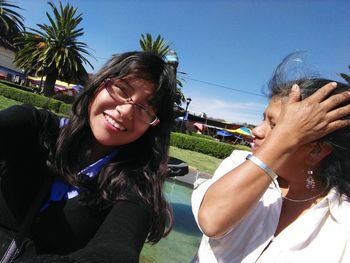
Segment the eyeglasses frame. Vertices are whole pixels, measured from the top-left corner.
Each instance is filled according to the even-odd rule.
[[[153,121],[149,123],[149,122],[147,123],[151,126],[156,126],[160,121],[158,117],[154,114],[150,113],[148,109],[146,109],[143,105],[136,103],[135,102],[131,97],[123,88],[116,86],[119,89],[126,95],[127,99],[121,98],[119,99],[115,98],[115,95],[111,93],[109,89],[111,89],[113,84],[111,78],[105,78],[107,79],[103,80],[103,88],[105,88],[108,93],[113,100],[119,103],[120,103],[120,99],[124,99],[124,102],[121,103],[126,104],[131,104],[137,107],[146,112],[150,115],[152,115],[155,117]]]

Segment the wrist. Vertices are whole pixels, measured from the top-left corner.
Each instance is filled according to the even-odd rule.
[[[270,177],[272,181],[276,180],[278,177],[278,175],[265,163],[256,156],[249,154],[245,159],[250,161],[260,168],[264,171],[266,175]]]

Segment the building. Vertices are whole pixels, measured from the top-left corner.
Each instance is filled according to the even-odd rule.
[[[16,67],[13,62],[15,56],[15,52],[13,48],[9,47],[0,46],[0,79],[3,79],[17,83],[21,83],[25,81],[25,75],[24,70],[22,70]]]

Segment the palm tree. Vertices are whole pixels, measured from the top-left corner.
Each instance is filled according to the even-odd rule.
[[[343,73],[339,73],[340,76],[349,84],[350,84],[350,75]],[[350,65],[348,68],[350,69]]]
[[[24,19],[21,15],[12,9],[22,9],[18,6],[13,4],[9,1],[5,0],[0,0],[0,45],[11,49],[15,50],[16,48],[14,44],[14,39],[19,36],[19,35],[25,28],[23,23]]]
[[[157,54],[161,57],[163,57],[167,54],[170,49],[170,46],[169,46],[161,35],[158,35],[156,39],[154,41],[151,34],[150,33],[146,33],[146,37],[144,34],[141,34],[141,38],[139,41],[141,48],[144,51],[148,51],[153,52]]]
[[[24,68],[28,71],[33,71],[41,76],[46,75],[46,80],[44,86],[44,96],[50,96],[54,95],[54,86],[57,78],[69,82],[73,82],[84,83],[89,76],[82,63],[87,64],[92,68],[92,64],[83,55],[91,55],[87,50],[88,47],[86,43],[80,42],[76,39],[84,34],[82,28],[76,28],[82,20],[82,14],[76,15],[77,9],[69,4],[63,7],[61,1],[58,9],[52,2],[48,2],[52,9],[54,17],[46,13],[50,24],[36,24],[41,30],[29,28],[33,32],[26,32],[18,39],[18,43],[23,47],[16,54],[14,62],[19,67]]]
[[[142,33],[139,42],[142,50],[152,52],[158,55],[163,58],[164,58],[166,54],[170,51],[170,45],[168,45],[165,39],[160,35],[159,34],[155,40],[154,41],[152,36],[150,33],[146,33],[146,36]],[[182,81],[178,78],[176,80],[177,83],[176,96],[177,94],[175,103],[180,106],[184,101],[185,103],[185,97],[181,90],[183,86],[183,85]],[[182,72],[181,72],[183,74],[187,74]]]

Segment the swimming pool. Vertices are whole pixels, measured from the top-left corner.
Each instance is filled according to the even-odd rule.
[[[189,263],[198,249],[201,237],[201,233],[198,228],[193,217],[190,200],[192,192],[192,188],[183,185],[176,181],[166,181],[165,190],[167,199],[171,202],[174,212],[175,225],[172,231],[167,237],[162,239],[159,243],[153,246],[146,243],[141,253],[140,260],[141,263]]]

